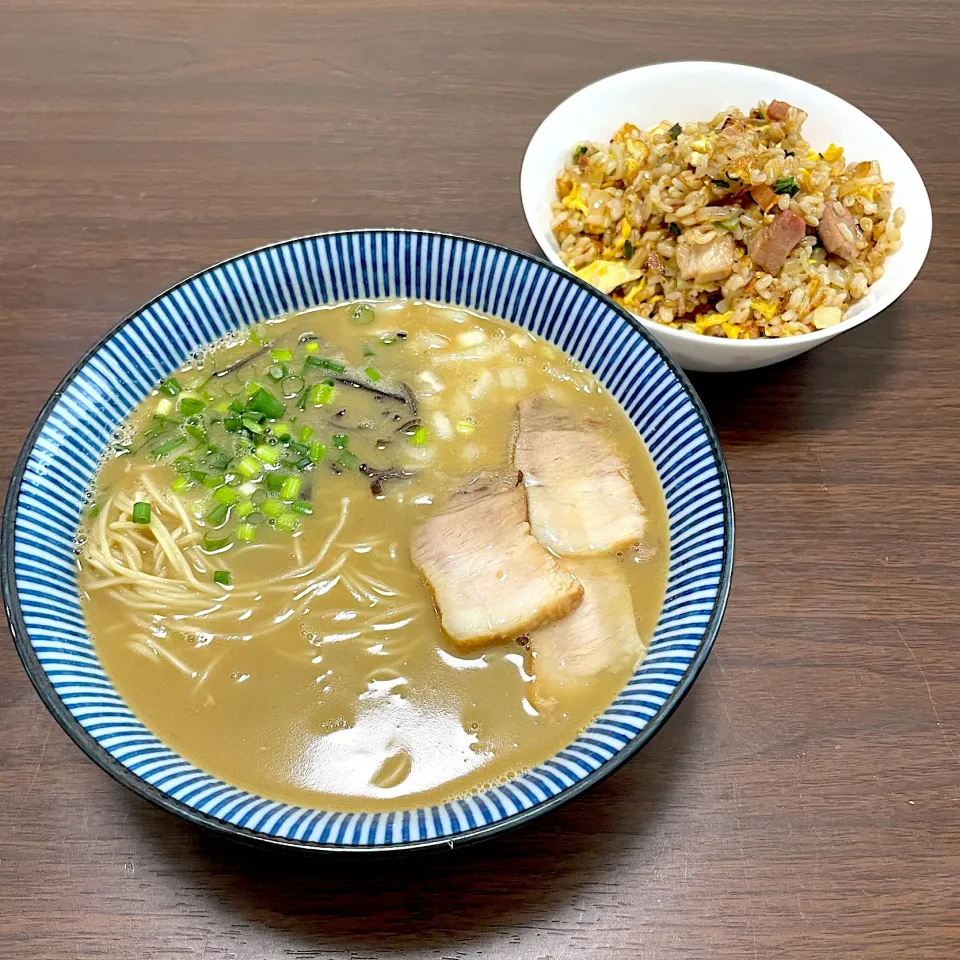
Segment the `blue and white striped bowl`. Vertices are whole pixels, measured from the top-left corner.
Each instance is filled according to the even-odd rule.
[[[270,246],[232,259],[182,282],[123,321],[78,362],[48,401],[27,439],[15,469],[4,510],[2,540],[3,597],[18,652],[43,701],[75,742],[112,776],[152,802],[191,821],[240,838],[316,850],[372,851],[459,845],[520,824],[585,790],[628,759],[661,727],[699,674],[718,631],[729,587],[733,558],[732,500],[721,450],[703,407],[680,370],[630,315],[582,281],[550,264],[497,245],[453,236],[398,230],[373,230],[314,236]],[[195,349],[245,325],[286,312],[354,298],[409,297],[472,308],[529,329],[565,350],[593,372],[628,412],[653,457],[665,491],[670,521],[670,566],[666,600],[648,655],[613,704],[577,740],[544,764],[495,789],[440,806],[386,814],[350,814],[289,806],[227,785],[185,760],[150,732],[117,694],[96,655],[80,608],[72,548],[85,492],[115,427],[160,379],[172,373]]]

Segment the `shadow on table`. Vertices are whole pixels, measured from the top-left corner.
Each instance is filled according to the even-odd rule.
[[[722,441],[770,442],[783,435],[837,427],[854,421],[865,398],[884,388],[895,366],[900,336],[906,325],[900,305],[896,303],[881,314],[851,331],[796,358],[774,366],[732,374],[711,374],[692,372],[690,378],[707,409]]]
[[[437,957],[483,941],[503,942],[520,927],[548,927],[567,916],[586,885],[616,887],[625,872],[624,862],[654,861],[663,841],[656,819],[686,779],[696,776],[694,763],[683,761],[698,727],[695,690],[657,737],[637,758],[586,794],[526,826],[492,840],[452,852],[374,859],[317,855],[247,847],[199,830],[140,804],[143,836],[156,847],[156,868],[179,875],[183,889],[191,891],[191,909],[209,897],[211,912],[233,911],[239,924],[273,929],[284,941],[284,954],[313,956],[314,949],[337,955],[390,956],[414,951]]]

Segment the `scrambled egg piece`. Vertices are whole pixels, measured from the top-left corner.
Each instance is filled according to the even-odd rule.
[[[562,200],[563,205],[570,209],[579,211],[586,215],[590,212],[585,202],[582,197],[581,188],[578,184]]]
[[[831,143],[829,147],[822,154],[824,159],[828,162],[832,163],[841,158],[844,152],[843,148]]]
[[[772,301],[752,300],[751,307],[758,313],[768,320],[773,318],[776,313],[778,306],[776,301]]]
[[[637,139],[640,135],[640,130],[634,125],[626,122],[615,134],[613,138],[613,142],[623,142],[628,139]]]
[[[633,225],[629,218],[625,216],[621,223],[620,234],[613,246],[613,250],[618,252],[623,249],[631,233]]]
[[[623,284],[637,279],[642,275],[642,271],[629,268],[623,261],[613,261],[597,260],[574,272],[579,277],[594,286],[602,292],[608,294]]]
[[[698,333],[705,333],[706,330],[719,325],[723,327],[728,337],[732,336],[728,330],[736,330],[736,335],[730,337],[734,339],[738,338],[740,329],[739,325],[730,323],[730,319],[733,315],[733,311],[729,311],[724,313],[714,313],[702,315],[696,320],[694,325]]]
[[[637,285],[624,297],[623,301],[625,305],[632,305],[637,299],[643,291],[646,285],[646,277],[642,277]]]
[[[742,327],[738,324],[727,322],[722,324],[722,327],[728,339],[740,339],[742,332]]]

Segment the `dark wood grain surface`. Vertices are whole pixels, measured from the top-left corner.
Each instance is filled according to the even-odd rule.
[[[771,3],[328,0],[312,4],[269,0],[0,0],[0,473],[5,484],[20,444],[46,397],[79,354],[122,316],[178,278],[251,246],[315,230],[400,225],[470,233],[533,251],[516,187],[523,148],[541,118],[570,91],[607,73],[662,59],[734,59],[788,72],[826,87],[868,111],[908,149],[928,184],[934,208],[934,241],[927,265],[911,289],[882,316],[792,363],[747,375],[696,378],[728,457],[738,513],[738,566],[726,620],[710,663],[674,718],[641,755],[591,793],[513,835],[452,855],[366,864],[263,853],[218,840],[148,806],[88,762],[43,709],[5,636],[0,651],[0,953],[5,960],[364,958],[755,958],[954,960],[960,955],[960,286],[959,33],[953,0]]]

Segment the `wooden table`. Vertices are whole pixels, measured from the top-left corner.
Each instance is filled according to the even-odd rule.
[[[0,956],[9,960],[361,958],[757,958],[952,960],[960,956],[960,590],[960,320],[960,178],[958,174],[960,34],[951,0],[835,4],[818,0],[799,5],[606,2],[339,0],[313,4],[255,0],[1,0],[0,7],[0,455],[5,480],[33,416],[74,359],[117,320],[157,291],[209,263],[264,242],[313,231],[370,225],[404,225],[475,234],[533,251],[516,183],[524,146],[541,118],[567,93],[605,74],[655,60],[702,57],[748,61],[804,77],[856,103],[881,122],[911,153],[930,189],[937,224],[929,262],[912,288],[880,317],[793,363],[747,375],[695,378],[723,439],[738,509],[738,566],[724,627],[703,676],[665,729],[637,759],[589,794],[516,834],[454,855],[364,865],[247,850],[193,829],[126,792],[84,758],[45,711],[5,640],[0,646]]]

